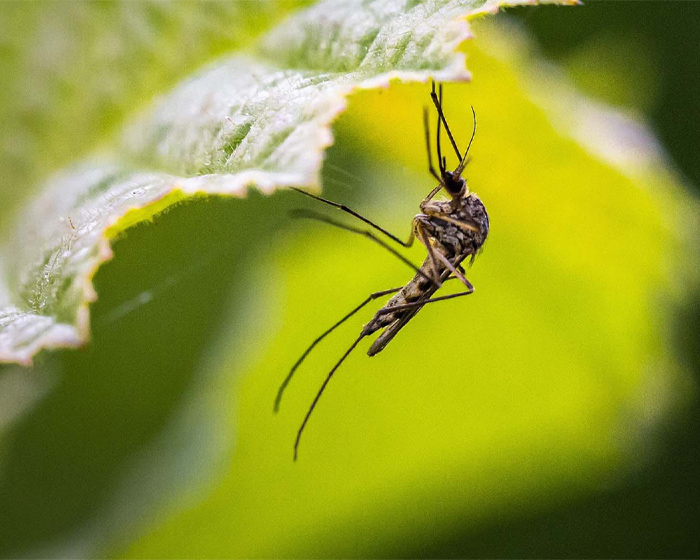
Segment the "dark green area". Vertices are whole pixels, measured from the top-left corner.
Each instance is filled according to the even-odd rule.
[[[211,198],[188,202],[159,217],[153,223],[136,227],[115,244],[115,259],[99,269],[95,282],[100,298],[92,308],[93,339],[84,349],[41,355],[30,375],[57,374],[57,386],[3,437],[3,456],[0,490],[0,557],[11,557],[75,535],[76,528],[88,523],[113,496],[122,476],[138,452],[151,445],[201,380],[197,374],[222,324],[237,324],[236,315],[253,262],[265,257],[267,238],[286,223],[287,204],[293,192],[267,198],[252,191],[246,199]]]
[[[62,541],[75,542],[77,530],[103,517],[105,505],[119,495],[124,477],[140,453],[151,448],[192,396],[202,391],[202,364],[213,352],[212,344],[225,326],[233,340],[243,337],[229,327],[245,328],[246,299],[258,282],[264,282],[268,256],[278,233],[290,229],[289,209],[310,205],[306,198],[289,190],[268,197],[251,188],[245,198],[212,197],[189,200],[156,217],[154,221],[131,228],[113,244],[114,259],[100,267],[94,282],[100,299],[91,307],[92,339],[83,349],[42,353],[27,374],[57,380],[51,392],[3,435],[0,463],[0,559],[22,555]],[[339,181],[334,170],[326,168],[323,179],[331,185],[324,192],[360,207],[361,190],[344,188],[342,195],[332,185]],[[193,470],[202,476],[202,465],[211,459],[212,449],[202,447]],[[156,491],[151,498],[141,498],[141,507],[163,502],[165,497]],[[338,149],[330,148],[331,158],[343,168],[352,168],[355,162],[331,157]],[[106,535],[96,534],[98,542],[104,542]]]
[[[678,166],[692,182],[696,189],[700,186],[700,152],[698,145],[700,138],[700,93],[700,2],[672,2],[659,0],[619,2],[592,0],[573,8],[546,6],[509,11],[511,16],[521,21],[536,37],[545,55],[554,60],[564,63],[572,53],[583,46],[595,45],[597,41],[616,39],[622,44],[633,39],[634,43],[645,51],[639,54],[647,59],[658,72],[658,94],[648,115],[659,138]]]

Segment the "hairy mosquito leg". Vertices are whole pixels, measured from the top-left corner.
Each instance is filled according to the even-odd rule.
[[[444,183],[440,182],[426,197],[422,202],[420,205],[421,210],[423,210],[423,206],[429,203],[440,190],[444,187]]]
[[[462,221],[440,214],[433,215],[441,220],[442,220],[453,224],[457,226],[466,231],[480,232],[479,228],[466,222]]]
[[[421,211],[431,217],[434,217],[446,222],[451,223],[466,231],[479,232],[479,228],[474,225],[467,222],[455,219],[450,216],[446,215],[442,209],[434,204],[430,204],[429,195],[420,205]]]
[[[436,258],[450,271],[450,275],[455,277],[459,279],[468,289],[473,291],[473,287],[463,274],[463,269],[458,262],[455,267],[452,263],[442,252],[438,251],[433,251],[432,257]],[[444,249],[446,248],[437,240],[434,241]]]
[[[327,336],[342,324],[358,312],[369,303],[374,300],[385,295],[391,294],[399,291],[403,286],[385,290],[372,293],[359,305],[341,319],[318,337],[316,338],[292,367],[290,371],[282,383],[278,391],[275,401],[274,408],[274,412],[277,412],[284,392],[287,386],[291,380],[295,372],[315,346],[323,340]]]
[[[295,187],[290,187],[291,189],[323,203],[330,205],[355,217],[379,231],[397,243],[405,247],[411,247],[413,240],[412,234],[407,241],[403,241],[383,228],[343,204],[337,203],[313,194]]]
[[[469,281],[465,279],[468,287],[467,291],[449,295],[431,298],[426,300],[421,300],[414,302],[394,306],[389,308],[385,308],[378,311],[376,315],[383,315],[402,310],[413,309],[431,303],[460,297],[472,294],[474,291],[474,287]]]
[[[462,273],[462,272],[455,268],[452,264],[443,254],[437,251],[435,253],[438,260],[440,260],[450,271],[453,275],[457,278],[469,289],[473,291],[473,287],[471,284]]]
[[[439,287],[441,284],[441,276],[434,249],[430,243],[430,242],[421,223],[417,222],[415,230],[416,229],[419,239],[426,248],[430,259],[431,267],[433,274],[433,282]]]
[[[302,433],[314,409],[330,380],[338,368],[359,343],[366,335],[361,334],[344,354],[331,370],[316,395],[298,431],[294,446],[294,462],[297,459],[298,447]]]
[[[432,283],[435,281],[429,276],[425,274],[422,270],[401,254],[376,236],[370,231],[357,228],[336,221],[322,214],[307,210],[301,209],[296,209],[291,212],[294,217],[314,219],[369,238],[387,250],[419,274]],[[412,231],[409,241],[409,247],[413,241],[414,235]]]
[[[435,170],[433,166],[431,149],[430,142],[429,121],[428,108],[424,106],[423,111],[423,120],[425,135],[426,144],[428,159],[428,169],[431,174],[442,184],[442,180]]]
[[[459,161],[463,159],[450,130],[443,112],[441,100],[442,96],[442,83],[439,87],[440,93],[440,100],[435,90],[435,84],[433,81],[432,87],[431,98],[437,110],[439,118],[444,125],[449,138],[452,145],[454,149]]]

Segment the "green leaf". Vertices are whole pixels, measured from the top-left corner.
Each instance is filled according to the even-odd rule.
[[[171,87],[205,63],[236,49],[246,48],[259,36],[307,1],[285,0],[257,0],[255,11],[243,2],[212,2],[205,9],[193,2],[169,3],[146,1],[131,5],[108,0],[102,2],[42,3],[5,2],[0,9],[0,71],[3,76],[3,87],[0,91],[0,119],[3,123],[0,156],[0,219],[34,192],[33,183],[57,168],[74,162],[79,155],[93,150],[120,129],[135,109],[148,105],[153,96]]]

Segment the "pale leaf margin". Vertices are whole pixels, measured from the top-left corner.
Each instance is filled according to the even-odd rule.
[[[89,305],[97,299],[92,280],[100,265],[113,257],[110,244],[116,235],[189,197],[213,194],[243,197],[251,185],[267,194],[290,185],[318,189],[324,150],[334,142],[330,124],[345,110],[347,96],[359,89],[387,88],[390,82],[467,81],[471,78],[458,47],[471,37],[468,18],[497,12],[500,7],[544,3],[577,4],[577,0],[448,0],[443,2],[406,0],[325,0],[293,16],[268,33],[251,51],[221,59],[160,98],[151,109],[126,126],[117,146],[111,153],[91,158],[53,176],[19,218],[13,239],[3,245],[0,263],[0,362],[29,365],[40,350],[81,346],[90,340]]]

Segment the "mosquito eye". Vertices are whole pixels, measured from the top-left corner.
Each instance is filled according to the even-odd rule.
[[[456,195],[460,193],[464,187],[465,184],[464,179],[455,180],[453,175],[450,171],[445,174],[445,187],[448,192],[453,195]]]

